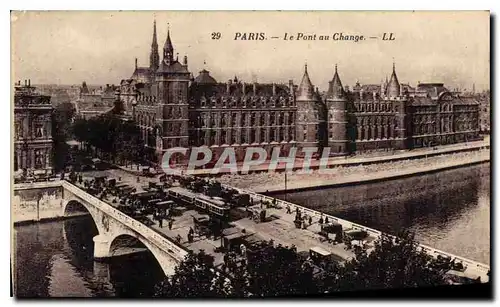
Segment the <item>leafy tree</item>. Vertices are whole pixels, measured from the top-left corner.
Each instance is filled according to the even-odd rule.
[[[285,296],[317,293],[318,290],[311,270],[304,266],[304,262],[299,256],[295,247],[286,247],[279,245],[275,247],[272,241],[260,243],[260,246],[255,250],[248,253],[248,257],[247,270],[249,275],[250,285],[249,292],[256,296],[266,297],[271,296]]]
[[[372,289],[418,287],[445,285],[445,273],[451,269],[451,264],[449,260],[438,260],[429,255],[424,251],[419,249],[412,233],[405,231],[398,235],[396,239],[384,233],[375,243],[373,250],[369,252],[363,249],[357,249],[355,258],[346,264],[345,268],[339,271],[341,283],[337,283],[338,290],[353,290]]]
[[[198,253],[190,252],[187,256],[185,260],[178,265],[173,276],[165,278],[165,280],[156,287],[155,297],[161,297],[185,298],[200,297],[206,298],[211,297],[221,297],[221,291],[216,288],[217,275],[214,264],[214,258],[202,250]]]
[[[64,102],[57,105],[54,110],[52,116],[52,136],[54,144],[53,158],[54,162],[54,167],[56,171],[63,169],[67,163],[69,151],[69,147],[66,143],[67,140],[71,138],[70,130],[69,128],[73,119],[76,110],[73,105],[69,102]]]

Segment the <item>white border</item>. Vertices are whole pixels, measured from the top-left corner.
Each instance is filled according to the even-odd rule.
[[[10,260],[10,252],[7,248],[10,244],[10,163],[10,121],[6,115],[11,113],[10,105],[10,14],[8,9],[23,10],[90,10],[166,10],[265,10],[347,10],[490,10],[494,13],[499,13],[499,1],[490,1],[478,0],[441,2],[433,0],[417,0],[405,2],[383,0],[369,1],[338,1],[334,2],[314,0],[290,1],[283,1],[277,4],[267,0],[237,1],[185,1],[169,2],[147,0],[135,1],[125,0],[113,2],[107,2],[100,0],[87,0],[70,3],[66,1],[48,0],[42,1],[26,0],[16,3],[2,1],[1,6],[12,5],[3,9],[0,30],[3,44],[1,49],[5,64],[9,63],[2,71],[2,80],[0,84],[4,98],[0,105],[0,113],[4,118],[0,121],[1,141],[2,146],[1,183],[0,183],[2,203],[5,208],[1,215],[3,231],[1,233],[2,242],[1,265],[2,271],[0,288],[2,292],[1,298],[2,306],[18,303],[13,299],[9,297],[10,281],[8,264]],[[96,305],[117,306],[121,304],[138,304],[138,301],[96,301]],[[420,304],[442,306],[460,304],[460,302],[416,302]],[[499,253],[495,253],[495,262],[492,266],[496,279],[499,275],[496,266]],[[63,301],[64,304],[79,305],[90,301]],[[258,301],[259,304],[278,304],[282,302],[275,301],[270,302]],[[336,301],[334,302],[323,302],[329,304],[343,305],[347,302]],[[496,247],[499,238],[497,230],[494,236]],[[499,88],[497,78],[491,88]],[[494,208],[496,222],[500,210]],[[51,304],[53,301],[44,301],[37,304]],[[206,301],[201,303],[208,305],[218,303]],[[497,194],[495,194],[492,204],[496,204]],[[499,282],[495,281],[495,291],[499,286]],[[176,302],[160,302],[164,304],[173,304]],[[376,304],[387,304],[387,302],[377,302]],[[493,190],[497,190],[497,180]],[[286,301],[282,303],[290,304],[294,302]],[[495,134],[495,143],[499,140]],[[231,302],[231,304],[238,304],[241,302]],[[404,304],[415,304],[411,302],[405,302]],[[306,304],[316,303],[312,301]],[[140,302],[141,305],[148,302]],[[496,101],[495,96],[492,101]]]

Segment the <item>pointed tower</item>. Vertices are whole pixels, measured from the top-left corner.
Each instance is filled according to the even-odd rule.
[[[387,89],[387,96],[390,98],[394,98],[399,97],[401,93],[400,90],[400,84],[397,77],[395,69],[395,63],[393,63],[393,69],[390,81],[389,81]]]
[[[329,87],[326,98],[327,118],[327,140],[331,155],[344,155],[349,153],[349,139],[347,134],[348,128],[347,100],[347,96],[342,85],[337,69],[337,65],[335,65],[335,72],[333,78],[329,83]]]
[[[324,121],[324,113],[321,106],[322,102],[320,96],[315,91],[315,89],[308,75],[307,64],[305,64],[303,77],[296,93],[297,116],[296,129],[296,139],[299,144],[299,148],[309,147],[321,147],[321,137],[320,127],[325,125],[321,125],[321,121]],[[305,154],[299,149],[298,156]]]
[[[156,24],[156,20],[154,20],[153,33],[153,34],[150,57],[150,69],[154,74],[159,67],[159,56],[157,38]]]
[[[172,64],[174,61],[173,55],[174,53],[174,49],[171,41],[169,29],[168,29],[167,33],[167,37],[164,45],[163,52],[163,61],[168,65]]]
[[[401,86],[396,75],[395,64],[393,62],[393,71],[387,87],[385,100],[392,103],[395,112],[393,121],[388,128],[388,137],[393,139],[392,146],[394,149],[401,150],[406,149],[411,146],[407,136],[407,107],[408,97],[402,93]]]

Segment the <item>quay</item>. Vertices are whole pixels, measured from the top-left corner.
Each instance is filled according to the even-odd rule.
[[[199,226],[207,219],[211,220],[215,217],[214,212],[222,212],[228,207],[217,198],[194,192],[178,186],[174,186],[166,189],[167,194],[165,198],[175,203],[171,227],[166,223],[162,224],[149,213],[146,220],[134,219],[117,209],[117,203],[109,196],[101,200],[84,191],[82,187],[63,180],[48,184],[52,186],[59,184],[65,189],[64,196],[69,199],[61,202],[61,211],[63,215],[68,204],[76,200],[89,210],[101,234],[94,238],[95,246],[94,255],[96,259],[109,258],[117,254],[126,254],[125,246],[117,246],[115,242],[117,238],[129,237],[136,238],[148,248],[158,260],[166,274],[172,274],[175,264],[182,260],[189,250],[194,251],[203,250],[214,257],[216,266],[222,266],[225,248],[237,242],[237,247],[241,243],[250,245],[261,240],[272,240],[277,244],[290,246],[294,245],[299,253],[306,254],[313,250],[320,250],[339,261],[349,260],[355,253],[343,243],[335,243],[320,234],[321,226],[318,220],[328,218],[329,222],[341,225],[343,232],[362,231],[366,233],[366,237],[360,240],[359,244],[370,250],[375,240],[382,235],[380,231],[291,203],[254,192],[237,188],[227,185],[220,185],[225,189],[237,191],[240,195],[248,195],[251,200],[247,206],[229,210],[225,226],[219,236],[206,235]],[[490,266],[423,245],[419,246],[434,257],[448,257],[465,266],[463,274],[472,279],[480,277],[483,282],[488,280]],[[145,193],[144,184],[159,181],[155,179],[138,178],[131,176],[122,170],[108,170],[106,171],[84,173],[85,179],[95,178],[104,174],[110,178],[122,177],[121,184],[135,187],[138,193]],[[294,220],[296,210],[300,211],[307,222],[310,216],[312,223],[303,227],[297,227]],[[39,188],[45,183],[15,185],[14,189],[28,189],[31,184]],[[195,203],[205,203],[215,210],[204,209]],[[256,217],[265,209],[265,219],[259,221]],[[187,235],[191,229],[196,229],[194,236],[190,239]]]
[[[419,148],[419,149],[385,152],[378,152],[371,156],[366,154],[363,156],[353,156],[329,157],[325,164],[328,168],[343,167],[352,167],[365,165],[382,164],[390,162],[394,162],[429,158],[442,155],[476,151],[490,149],[490,140],[488,136],[483,140],[460,144],[444,145],[432,148]],[[196,169],[191,171],[190,175],[199,176],[218,176],[226,174],[231,174],[231,170],[224,168],[208,168],[204,169]],[[249,173],[269,172],[269,162],[265,162],[260,165],[250,166]],[[293,170],[299,170],[303,168],[304,163],[303,159],[297,158],[293,166]],[[320,160],[316,159],[312,159],[309,168],[313,170],[320,168]],[[276,172],[284,171],[286,168],[286,163],[277,163]],[[236,163],[239,171],[243,163]]]
[[[252,188],[255,192],[262,193],[269,195],[318,189],[321,188],[330,188],[348,186],[400,179],[418,175],[428,174],[478,164],[490,162],[490,151],[489,149],[466,153],[468,155],[457,159],[447,159],[454,156],[443,156],[413,161],[411,166],[396,168],[397,163],[406,163],[403,161],[397,162],[393,167],[381,168],[377,170],[373,170],[367,167],[359,166],[353,168],[361,168],[357,171],[352,171],[351,174],[344,174],[340,171],[333,170],[328,174],[316,174],[313,176],[304,176],[304,178],[299,174],[295,175],[301,179],[295,181],[293,175],[289,176],[286,185],[284,175],[277,174],[283,178],[280,183],[271,185],[259,186]]]

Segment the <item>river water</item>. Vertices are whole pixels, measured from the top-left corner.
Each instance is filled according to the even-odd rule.
[[[350,187],[332,188],[290,193],[286,195],[288,201],[382,231],[394,234],[403,229],[408,229],[414,232],[419,242],[441,250],[487,264],[490,264],[490,163],[489,163],[403,179]],[[285,199],[284,195],[277,195],[278,198]]]
[[[420,242],[445,251],[488,264],[490,256],[490,163],[387,182],[350,187],[290,193],[285,197],[290,201],[377,229],[392,233],[405,228],[414,231]],[[92,238],[98,233],[91,217],[80,217],[69,220],[15,227],[15,237],[14,286],[17,297],[104,297],[108,296],[123,297],[149,297],[153,292],[153,286],[162,279],[162,270],[150,252],[115,260],[108,264],[94,263]]]
[[[98,263],[93,261],[93,237],[98,234],[96,227],[90,215],[63,221],[36,224],[16,227],[14,236],[16,241],[14,264],[15,280],[14,285],[16,296],[20,298],[43,297],[152,297],[154,284],[162,279],[163,273],[158,263],[151,253],[143,253],[117,259],[113,259],[111,263]]]

